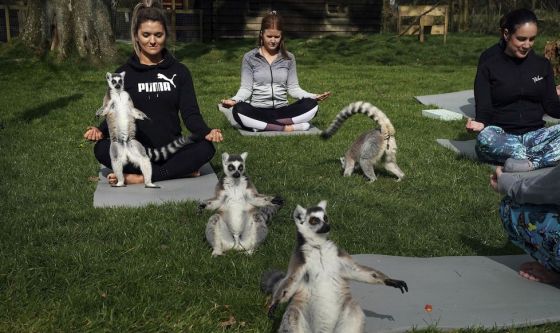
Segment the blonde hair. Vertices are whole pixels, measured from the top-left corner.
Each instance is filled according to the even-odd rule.
[[[136,39],[137,33],[139,29],[141,24],[147,21],[153,21],[160,22],[164,28],[165,35],[169,37],[169,33],[166,15],[161,4],[158,0],[142,0],[135,6],[132,13],[131,24],[131,41],[132,41],[134,50],[137,56],[140,57],[140,48]]]

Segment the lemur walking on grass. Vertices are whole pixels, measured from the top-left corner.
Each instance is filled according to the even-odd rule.
[[[343,176],[350,176],[356,167],[360,167],[367,178],[372,182],[377,179],[373,166],[382,166],[389,172],[395,175],[398,181],[403,180],[404,174],[397,164],[396,158],[397,148],[395,137],[395,130],[392,124],[388,118],[381,110],[369,103],[360,101],[352,103],[341,110],[328,128],[320,134],[323,139],[328,139],[333,136],[346,120],[353,115],[360,113],[365,114],[377,123],[379,127],[360,135],[352,144],[346,152],[344,157],[340,158],[344,171]]]

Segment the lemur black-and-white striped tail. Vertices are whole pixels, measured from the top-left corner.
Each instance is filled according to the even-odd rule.
[[[275,215],[278,211],[280,209],[283,207],[284,200],[281,197],[277,196],[272,199],[271,204],[258,208],[258,209],[255,215],[255,219],[260,219],[262,222],[267,223],[272,219],[273,215]]]
[[[358,101],[350,104],[340,111],[327,129],[321,133],[321,138],[328,139],[333,136],[346,120],[350,117],[358,113],[365,114],[379,124],[384,137],[394,136],[395,130],[392,124],[385,114],[378,108],[368,102]]]
[[[174,154],[180,149],[186,145],[193,142],[190,138],[186,137],[179,137],[168,144],[164,146],[156,148],[150,148],[146,147],[146,152],[151,161],[155,162],[164,161]]]
[[[282,280],[285,276],[285,273],[281,271],[277,270],[272,270],[264,272],[261,278],[261,291],[265,293],[266,294],[272,294],[277,283]]]

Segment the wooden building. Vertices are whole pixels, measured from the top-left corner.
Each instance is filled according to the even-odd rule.
[[[249,0],[213,0],[212,5],[212,38],[251,37],[257,36],[259,30],[262,17],[271,10],[275,10],[284,17],[286,33],[292,37],[315,37],[331,35],[340,35],[347,36],[357,33],[370,33],[379,32],[382,25],[382,14],[383,0],[263,0],[259,1]]]
[[[211,40],[225,38],[257,37],[262,17],[273,9],[284,17],[286,34],[290,37],[319,37],[331,35],[349,36],[356,33],[378,33],[382,25],[382,16],[383,0],[161,0],[167,12],[172,32],[177,41]],[[5,0],[0,0],[0,41],[5,41],[17,36],[23,24],[25,8],[26,1],[9,0],[12,4],[17,2],[17,6],[1,6]],[[130,21],[132,8],[136,0],[118,1],[122,6],[113,11],[113,22],[116,39],[130,40]]]

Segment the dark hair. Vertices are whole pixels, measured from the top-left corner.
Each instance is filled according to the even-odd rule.
[[[156,0],[143,0],[134,7],[131,20],[131,40],[133,44],[134,50],[137,56],[140,56],[140,48],[136,40],[136,36],[141,24],[147,21],[153,21],[160,22],[164,29],[166,37],[169,33],[166,15],[160,2]]]
[[[259,47],[263,45],[263,34],[266,29],[274,29],[278,30],[282,32],[280,41],[279,46],[281,55],[286,58],[289,58],[284,42],[285,38],[283,25],[284,26],[282,17],[275,11],[271,11],[271,12],[264,16],[261,22],[261,27],[259,32],[258,41],[258,45]]]
[[[506,29],[509,34],[515,33],[518,28],[522,25],[528,23],[532,23],[537,24],[538,20],[536,15],[531,10],[522,8],[523,9],[517,9],[510,12],[503,17],[500,21],[500,29],[505,33]]]

